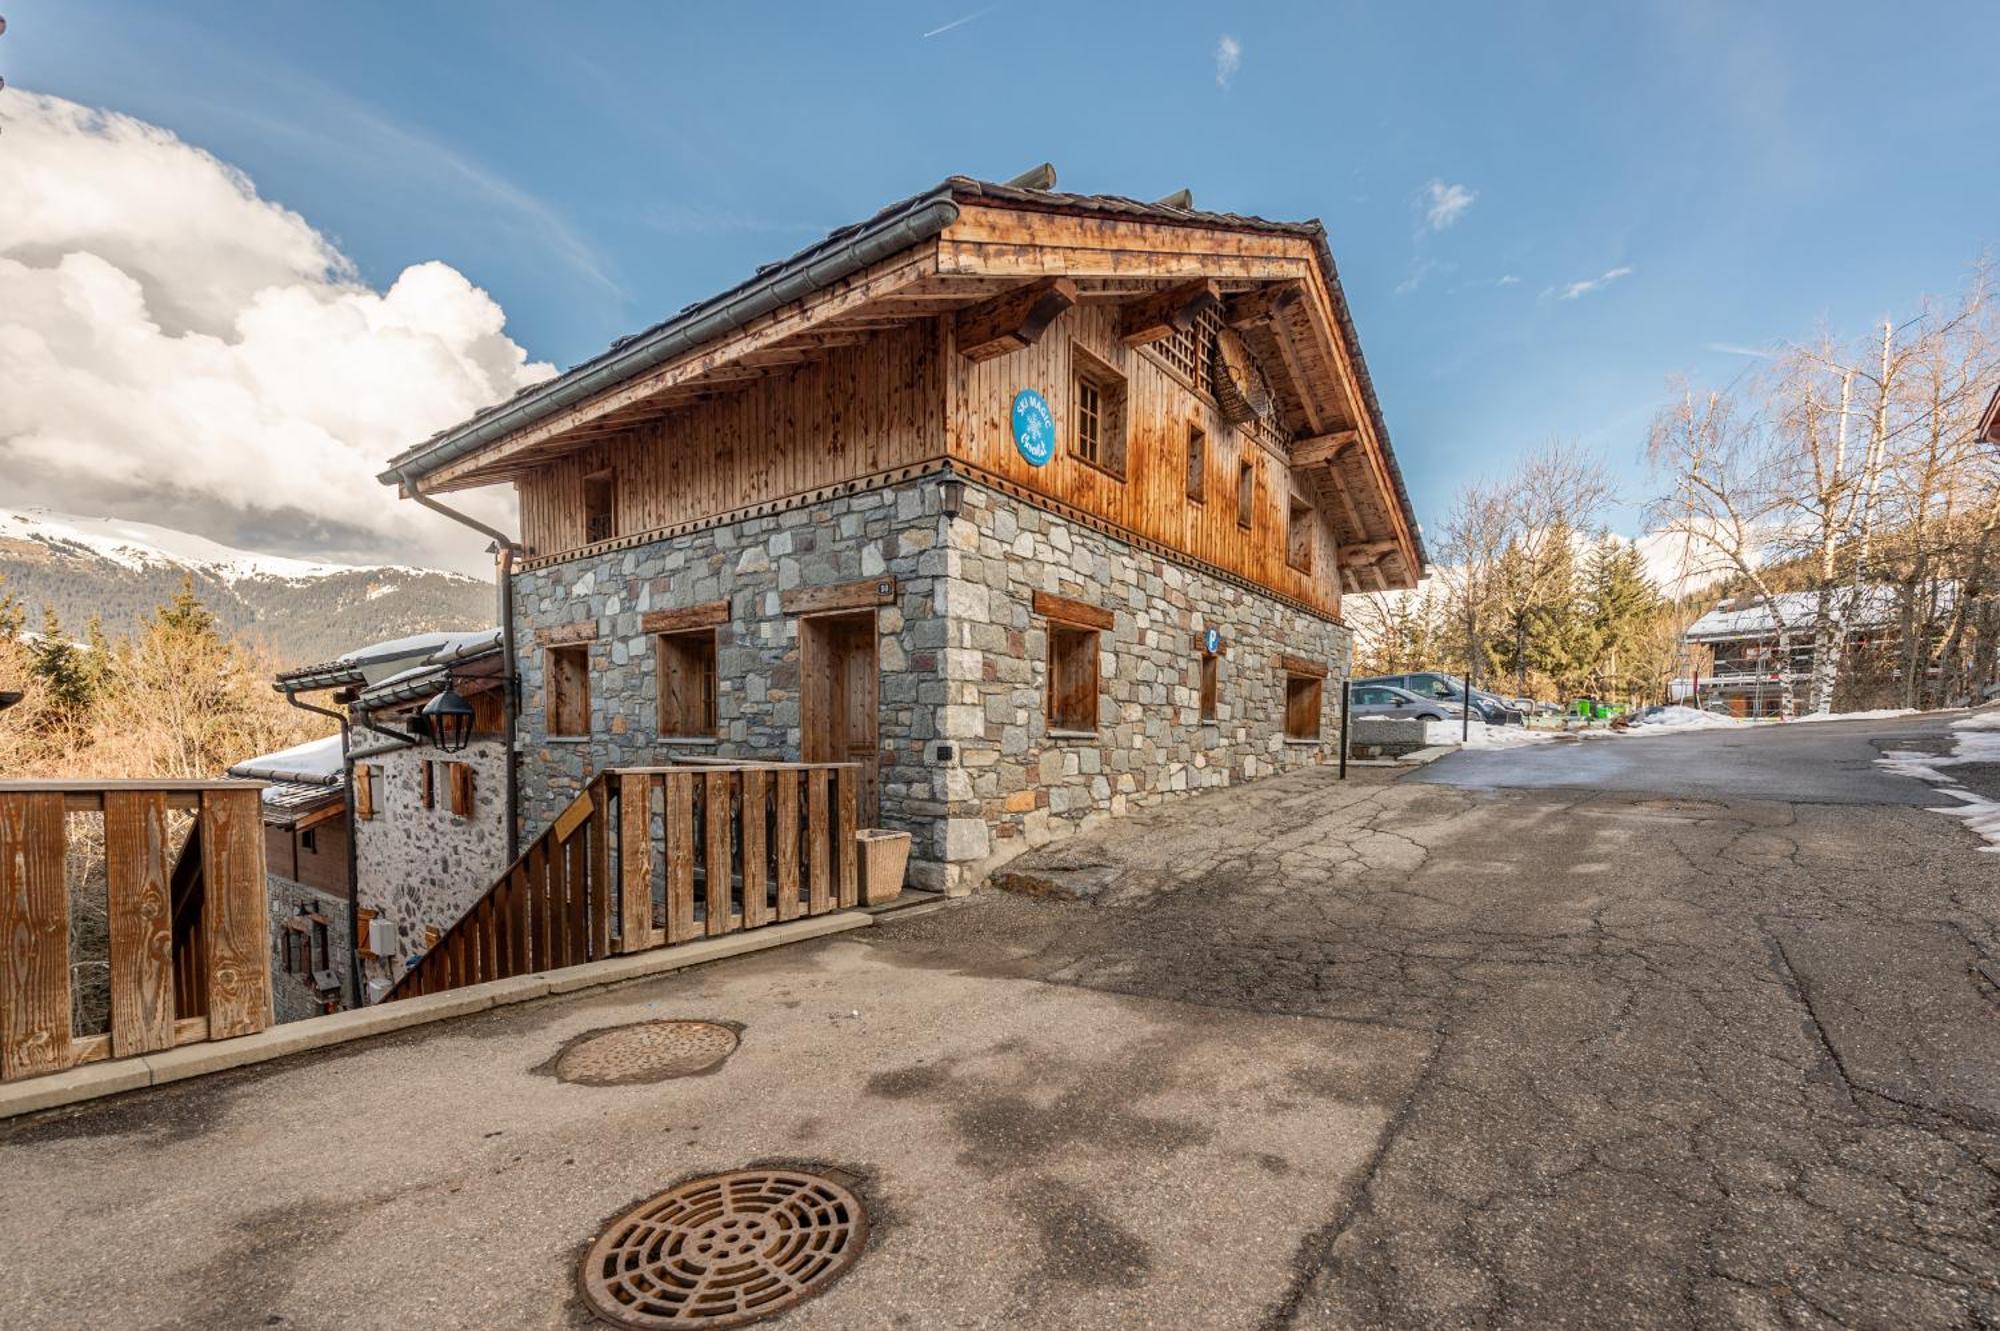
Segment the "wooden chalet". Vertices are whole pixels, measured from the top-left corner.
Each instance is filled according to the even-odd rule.
[[[496,483],[515,487],[522,529],[502,558],[519,706],[515,746],[523,833],[546,827],[601,772],[689,758],[854,763],[861,774],[859,821],[912,832],[918,880],[958,889],[1014,851],[1139,804],[1323,760],[1330,754],[1349,649],[1342,594],[1415,586],[1426,556],[1322,226],[1196,210],[1184,194],[1162,202],[1058,192],[1045,167],[1006,185],[955,177],[880,212],[394,458],[380,479],[421,502]]]

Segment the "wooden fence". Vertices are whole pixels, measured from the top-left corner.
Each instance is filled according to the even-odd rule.
[[[611,770],[596,777],[495,883],[396,984],[387,999],[430,993],[753,928],[857,905],[858,764],[709,763],[699,765]]]
[[[0,782],[0,1081],[47,1074],[98,1060],[254,1033],[272,1021],[265,856],[258,781],[109,781],[105,782]],[[110,1012],[105,1033],[77,1035],[73,1029],[71,892],[68,871],[72,813],[102,813]],[[172,832],[175,812],[193,816],[186,839],[176,852]]]

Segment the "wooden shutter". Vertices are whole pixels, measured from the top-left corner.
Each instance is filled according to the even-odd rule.
[[[468,763],[456,762],[449,765],[451,812],[455,817],[470,817],[473,806],[473,771]]]
[[[372,776],[374,769],[368,765],[357,765],[354,770],[354,789],[356,816],[361,819],[372,819],[375,814],[372,789],[373,785]]]

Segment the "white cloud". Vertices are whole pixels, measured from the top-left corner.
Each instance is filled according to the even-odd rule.
[[[0,376],[0,467],[16,497],[77,512],[163,521],[216,539],[294,553],[485,566],[478,540],[377,485],[373,476],[390,454],[551,373],[506,335],[500,306],[443,262],[410,265],[382,292],[357,281],[352,263],[299,215],[259,196],[245,175],[155,125],[18,90],[7,96],[0,172]],[[475,500],[486,514],[506,518],[506,499]]]
[[[1478,192],[1461,184],[1449,184],[1439,179],[1433,179],[1425,187],[1422,197],[1427,226],[1434,231],[1442,231],[1457,221],[1476,201]]]
[[[1629,266],[1619,266],[1608,270],[1596,278],[1571,282],[1555,293],[1557,299],[1569,301],[1598,290],[1611,283],[1631,274],[1634,270]]]
[[[1522,279],[1518,276],[1513,274],[1506,274],[1499,278],[1495,285],[1503,287],[1521,284]]]
[[[1769,350],[1739,344],[1724,342],[1711,342],[1704,344],[1704,349],[1716,353],[1762,359],[1771,357],[1774,353]]]
[[[1216,81],[1219,87],[1227,89],[1240,68],[1242,60],[1242,48],[1240,42],[1230,34],[1222,34],[1219,39],[1214,52]]]

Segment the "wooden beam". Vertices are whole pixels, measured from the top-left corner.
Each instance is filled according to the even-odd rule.
[[[1053,321],[1077,302],[1076,285],[1066,277],[1050,277],[1023,285],[960,311],[955,318],[956,344],[960,354],[977,363],[1032,346]]]
[[[560,646],[591,642],[597,638],[598,632],[596,621],[583,621],[555,627],[536,629],[533,640],[540,646]]]
[[[1379,540],[1345,544],[1338,547],[1338,558],[1344,564],[1371,565],[1392,554],[1397,553],[1399,546],[1395,540]]]
[[[648,634],[667,633],[720,626],[729,622],[731,618],[730,601],[716,600],[678,608],[648,612],[642,615],[640,623],[641,631]]]
[[[1127,346],[1139,346],[1162,340],[1192,327],[1197,317],[1205,310],[1221,304],[1221,294],[1217,283],[1211,279],[1199,279],[1163,289],[1125,305],[1121,311],[1119,334],[1121,342]]]
[[[897,582],[895,577],[884,577],[827,586],[796,589],[781,595],[781,611],[787,614],[807,614],[870,608],[895,602]]]
[[[1240,329],[1267,321],[1300,299],[1303,294],[1303,284],[1295,279],[1267,284],[1229,297],[1224,303],[1223,322],[1230,327]]]
[[[1297,657],[1287,654],[1281,654],[1278,659],[1280,669],[1288,674],[1321,678],[1325,678],[1329,672],[1325,661],[1316,659]]]
[[[1310,467],[1330,463],[1348,449],[1359,445],[1360,437],[1357,429],[1342,429],[1323,434],[1308,436],[1294,441],[1291,447],[1290,461],[1294,467]]]
[[[1107,631],[1113,628],[1115,619],[1112,611],[1080,601],[1037,590],[1032,597],[1033,613],[1064,624]]]

